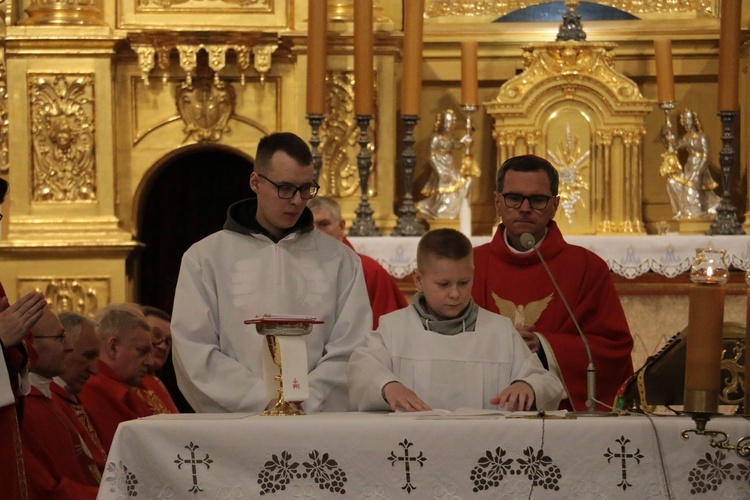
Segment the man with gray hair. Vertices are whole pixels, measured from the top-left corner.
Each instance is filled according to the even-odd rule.
[[[98,324],[97,331],[101,344],[98,366],[99,373],[91,377],[79,394],[79,398],[92,419],[105,451],[109,451],[116,429],[120,422],[168,412],[162,403],[153,394],[140,386],[141,380],[148,372],[152,365],[151,353],[152,349],[152,341],[150,327],[137,306],[128,304],[109,304],[96,317]]]
[[[100,350],[100,343],[99,338],[95,330],[96,324],[92,319],[72,311],[66,311],[59,314],[59,318],[66,332],[66,340],[73,350],[67,355],[65,370],[58,376],[54,378],[50,386],[53,402],[58,409],[65,414],[74,425],[89,449],[98,468],[102,474],[106,461],[106,454],[90,417],[77,397],[90,377],[99,373],[98,362]]]
[[[25,465],[30,489],[30,498],[60,498],[95,499],[101,475],[90,451],[74,424],[53,402],[51,390],[52,379],[64,371],[68,355],[72,350],[67,341],[66,331],[54,312],[48,307],[32,330],[33,346],[39,356],[29,376],[32,386],[25,405],[24,419],[21,426]]]

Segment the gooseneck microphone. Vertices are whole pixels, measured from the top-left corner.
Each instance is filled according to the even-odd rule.
[[[529,233],[523,233],[520,237],[520,242],[523,247],[527,249],[533,249],[539,258],[550,279],[561,299],[581,338],[584,344],[588,358],[587,375],[587,398],[586,403],[587,411],[592,413],[596,412],[595,397],[595,382],[596,380],[595,369],[588,341],[581,328],[558,284],[541,253],[536,246],[536,241],[533,235]]]

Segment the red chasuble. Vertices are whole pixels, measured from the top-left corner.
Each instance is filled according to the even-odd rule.
[[[92,422],[86,411],[78,400],[57,383],[53,382],[50,386],[52,394],[52,400],[55,407],[69,419],[87,446],[91,454],[100,474],[103,474],[106,463],[106,453],[97,434]]]
[[[473,297],[478,305],[508,317],[517,324],[535,325],[535,330],[543,335],[550,344],[553,352],[545,352],[547,357],[554,360],[560,368],[564,386],[570,399],[561,402],[561,408],[585,411],[587,357],[584,344],[536,253],[515,254],[506,246],[503,236],[505,226],[501,225],[491,242],[474,249],[475,272]],[[611,405],[621,384],[633,373],[631,355],[633,340],[607,265],[602,259],[588,250],[565,242],[555,222],[551,220],[540,250],[558,283],[589,343],[596,371],[596,399]],[[598,405],[597,410],[608,411],[605,407]]]
[[[55,406],[51,400],[33,386],[26,400],[24,419],[22,426],[22,436],[30,494],[31,498],[47,499],[58,498],[92,499],[96,498],[101,475],[87,446],[71,421]]]
[[[142,388],[130,386],[118,380],[109,366],[99,360],[99,373],[91,377],[84,386],[78,397],[92,421],[105,451],[109,452],[117,427],[122,422],[166,412],[162,410],[163,405],[153,393]]]
[[[19,375],[26,364],[28,358],[23,345],[19,345],[3,349],[3,354],[10,381],[11,387],[17,402],[0,408],[0,489],[4,497],[13,500],[26,500],[28,496],[20,433],[19,420],[22,413],[22,397],[19,397],[18,387]],[[5,297],[6,293],[0,283],[0,298]]]
[[[141,384],[146,391],[152,392],[157,401],[151,403],[156,405],[153,409],[159,413],[180,413],[173,401],[168,391],[160,379],[155,374],[150,373],[142,378]]]
[[[358,254],[362,262],[363,272],[373,315],[373,329],[377,329],[379,322],[379,318],[383,315],[408,306],[407,302],[393,277],[374,259],[366,255]],[[343,242],[353,249],[351,244],[345,237]]]

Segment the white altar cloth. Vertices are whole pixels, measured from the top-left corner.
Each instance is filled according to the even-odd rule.
[[[346,498],[369,499],[409,498],[525,498],[548,499],[571,498],[667,498],[668,487],[672,498],[750,498],[750,462],[729,451],[712,448],[706,436],[681,437],[681,431],[696,427],[689,417],[595,417],[526,419],[492,416],[398,417],[375,413],[332,413],[293,417],[266,417],[240,414],[159,416],[121,423],[115,437],[99,492],[99,499],[136,498]],[[728,432],[732,443],[750,434],[750,421],[740,417],[713,418],[706,428]]]
[[[694,259],[696,248],[705,248],[726,249],[728,264],[734,268],[744,270],[750,267],[750,235],[719,236],[667,234],[668,235],[614,236],[565,236],[566,242],[587,248],[605,260],[613,272],[624,277],[631,279],[649,272],[655,272],[671,278],[689,270]],[[370,256],[379,262],[396,278],[407,277],[416,267],[416,250],[419,237],[348,237],[357,252]],[[472,244],[476,246],[491,241],[491,236],[471,237]]]

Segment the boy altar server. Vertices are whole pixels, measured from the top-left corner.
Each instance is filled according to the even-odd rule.
[[[358,410],[426,411],[432,409],[454,410],[460,407],[515,409],[556,409],[562,394],[562,386],[558,379],[545,370],[536,355],[532,354],[508,319],[476,306],[471,296],[474,269],[472,245],[466,236],[454,229],[436,229],[425,234],[420,241],[417,252],[417,269],[413,277],[418,291],[411,306],[383,316],[378,329],[368,335],[366,345],[355,350],[347,367],[351,407]]]

